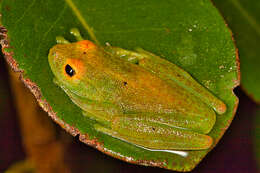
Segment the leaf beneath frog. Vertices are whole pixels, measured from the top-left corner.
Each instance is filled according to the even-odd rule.
[[[260,69],[259,67],[260,63],[260,51],[259,47],[260,43],[260,15],[259,11],[260,5],[260,0],[251,0],[247,1],[237,0],[214,0],[214,2],[227,21],[228,24],[234,33],[234,35],[239,51],[241,66],[241,84],[246,93],[257,102],[260,103],[260,77],[259,79]]]
[[[132,163],[155,166],[173,170],[186,171],[193,169],[210,150],[214,147],[230,124],[236,111],[238,100],[232,91],[234,87],[238,85],[239,81],[236,50],[229,31],[219,13],[208,0],[184,0],[180,1],[134,0],[75,0],[71,1],[35,0],[12,1],[8,0],[2,0],[2,25],[8,30],[9,48],[4,49],[5,57],[14,70],[22,70],[23,77],[22,79],[35,95],[43,109],[47,111],[54,120],[73,135],[80,134],[80,140],[109,155]],[[55,37],[62,34],[66,39],[73,40],[69,33],[71,27],[78,27],[85,38],[90,38],[83,25],[82,21],[87,21],[99,41],[103,45],[107,42],[113,45],[128,49],[139,47],[143,48],[160,56],[178,65],[187,71],[227,104],[228,110],[224,115],[218,115],[216,124],[210,134],[216,143],[209,150],[199,151],[190,151],[186,157],[171,153],[147,151],[143,149],[95,131],[93,127],[93,120],[83,117],[79,108],[73,104],[66,94],[52,82],[53,75],[49,67],[47,59],[48,51],[55,43]],[[83,17],[81,21],[74,15],[80,13]],[[2,46],[7,47],[8,43],[2,38]],[[73,11],[68,2],[74,3],[75,7]]]

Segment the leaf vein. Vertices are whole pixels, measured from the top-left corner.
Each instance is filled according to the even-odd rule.
[[[23,19],[25,15],[32,7],[36,1],[37,0],[34,0],[26,9],[19,19],[15,22],[14,27],[15,25],[15,29],[18,25],[17,24]]]
[[[80,22],[87,31],[92,39],[94,40],[96,44],[100,45],[99,42],[96,37],[93,31],[93,30],[88,24],[81,14],[77,7],[72,1],[73,0],[65,0],[70,7],[71,7],[72,11],[73,11]]]

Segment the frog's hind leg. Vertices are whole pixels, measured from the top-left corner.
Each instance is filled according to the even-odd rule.
[[[197,81],[193,79],[191,75],[176,65],[151,53],[140,48],[137,49],[137,52],[126,50],[121,48],[108,46],[107,50],[113,54],[118,56],[130,62],[141,66],[147,70],[158,75],[162,79],[173,85],[179,85],[185,89],[192,93],[201,99],[205,103],[214,109],[217,113],[222,114],[226,111],[226,105],[220,100],[216,97],[204,87],[197,82]]]
[[[132,144],[138,145],[146,148],[160,150],[201,150],[208,149],[212,145],[213,141],[210,136],[178,128],[171,127],[146,121],[141,121],[134,118],[124,117],[116,117],[111,124],[111,129],[100,125],[96,123],[94,126],[96,130],[101,132]]]
[[[218,114],[222,114],[225,113],[226,109],[226,105],[220,100],[216,97],[204,87],[197,82],[197,81],[193,79],[191,75],[176,65],[151,53],[140,48],[136,50],[138,52],[146,57],[139,62],[139,65],[144,67],[146,69],[151,71],[155,73],[161,78],[171,83],[172,82],[176,83],[182,87],[189,91],[198,97],[205,103],[213,108]]]

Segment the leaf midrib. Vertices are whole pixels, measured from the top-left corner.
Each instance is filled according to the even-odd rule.
[[[98,40],[97,39],[92,29],[88,24],[87,22],[83,17],[77,7],[73,2],[72,0],[65,0],[66,2],[72,10],[80,22],[89,34],[91,39],[98,45],[100,45]]]

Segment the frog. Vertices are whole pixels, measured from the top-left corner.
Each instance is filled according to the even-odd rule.
[[[141,48],[133,50],[129,50],[107,44],[101,46],[83,38],[80,32],[77,28],[73,28],[69,31],[75,38],[76,42],[70,42],[61,36],[56,37],[57,44],[52,47],[49,51],[48,58],[49,65],[54,77],[53,81],[65,92],[75,105],[80,108],[84,117],[94,120],[93,128],[99,133],[105,134],[117,139],[146,149],[157,150],[188,151],[209,149],[215,141],[209,134],[215,125],[217,116],[225,113],[227,108],[224,102],[218,98],[202,85],[198,82],[187,72],[173,63]]]

